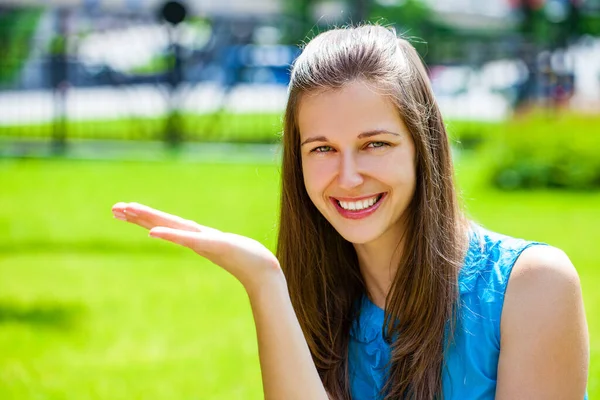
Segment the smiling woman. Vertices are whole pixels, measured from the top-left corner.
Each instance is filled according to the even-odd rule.
[[[392,101],[378,93],[375,86],[363,81],[355,81],[337,90],[304,96],[300,101],[298,112],[298,126],[301,133],[303,174],[306,190],[312,202],[320,212],[347,241],[357,244],[369,243],[386,233],[393,243],[402,235],[403,216],[413,196],[415,187],[415,152],[413,140],[409,132]],[[364,219],[372,214],[372,218]]]
[[[380,25],[330,30],[311,40],[293,67],[284,124],[280,224],[276,257],[261,244],[249,238],[223,232],[134,203],[117,203],[113,208],[114,216],[150,229],[150,235],[184,245],[229,271],[244,285],[249,297],[256,325],[265,399],[501,399],[584,399],[589,357],[588,335],[578,275],[566,254],[553,247],[493,233],[468,220],[461,212],[455,192],[451,154],[445,127],[423,66],[413,46]]]

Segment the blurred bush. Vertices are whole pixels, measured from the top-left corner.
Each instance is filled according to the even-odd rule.
[[[489,160],[489,170],[491,182],[499,188],[508,190],[519,189],[552,188],[580,190],[600,189],[600,116],[581,115],[569,112],[551,113],[547,111],[533,113],[526,116],[519,117],[497,126],[498,131],[487,135],[486,143],[478,150],[485,153],[484,159]]]
[[[181,129],[184,140],[192,142],[225,142],[269,144],[279,142],[282,128],[281,119],[281,113],[241,113],[218,112],[209,114],[190,114],[184,113],[180,115]],[[68,139],[123,140],[163,140],[165,135],[166,116],[152,118],[143,118],[135,117],[111,120],[67,120],[65,129]],[[54,127],[54,122],[44,122],[36,124],[4,126],[0,125],[0,137],[30,140],[46,140],[51,138]]]
[[[476,150],[490,138],[498,134],[498,132],[502,130],[502,122],[492,121],[476,121],[454,120],[446,121],[447,131],[450,141],[454,147],[462,151],[467,151]]]
[[[23,9],[18,9],[0,10],[0,47],[1,51],[0,62],[0,83],[4,83],[9,81],[14,78],[27,58],[31,47],[31,41],[39,20],[42,14],[42,10],[35,8],[25,8]]]

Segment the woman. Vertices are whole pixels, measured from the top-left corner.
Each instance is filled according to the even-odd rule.
[[[394,399],[403,398],[426,399],[584,399],[589,355],[587,329],[577,273],[566,255],[558,249],[492,233],[468,222],[460,212],[454,188],[450,150],[443,122],[424,69],[415,50],[391,30],[376,25],[328,31],[311,40],[293,67],[284,125],[281,212],[277,257],[252,239],[225,233],[134,203],[117,203],[113,208],[116,217],[150,228],[150,235],[186,246],[231,272],[247,289],[256,323],[265,397],[273,399]]]

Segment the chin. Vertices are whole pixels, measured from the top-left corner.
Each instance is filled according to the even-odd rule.
[[[338,229],[334,226],[336,230],[344,239],[353,244],[365,244],[373,241],[380,236],[380,233],[371,231],[367,229],[362,229],[358,228],[354,229]]]

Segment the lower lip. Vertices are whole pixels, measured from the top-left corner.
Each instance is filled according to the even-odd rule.
[[[374,213],[379,207],[382,203],[386,196],[386,193],[383,193],[379,201],[372,206],[366,209],[358,210],[347,210],[343,208],[339,205],[338,201],[332,198],[329,198],[334,205],[338,211],[344,218],[356,220],[357,219],[362,219],[367,217]]]

